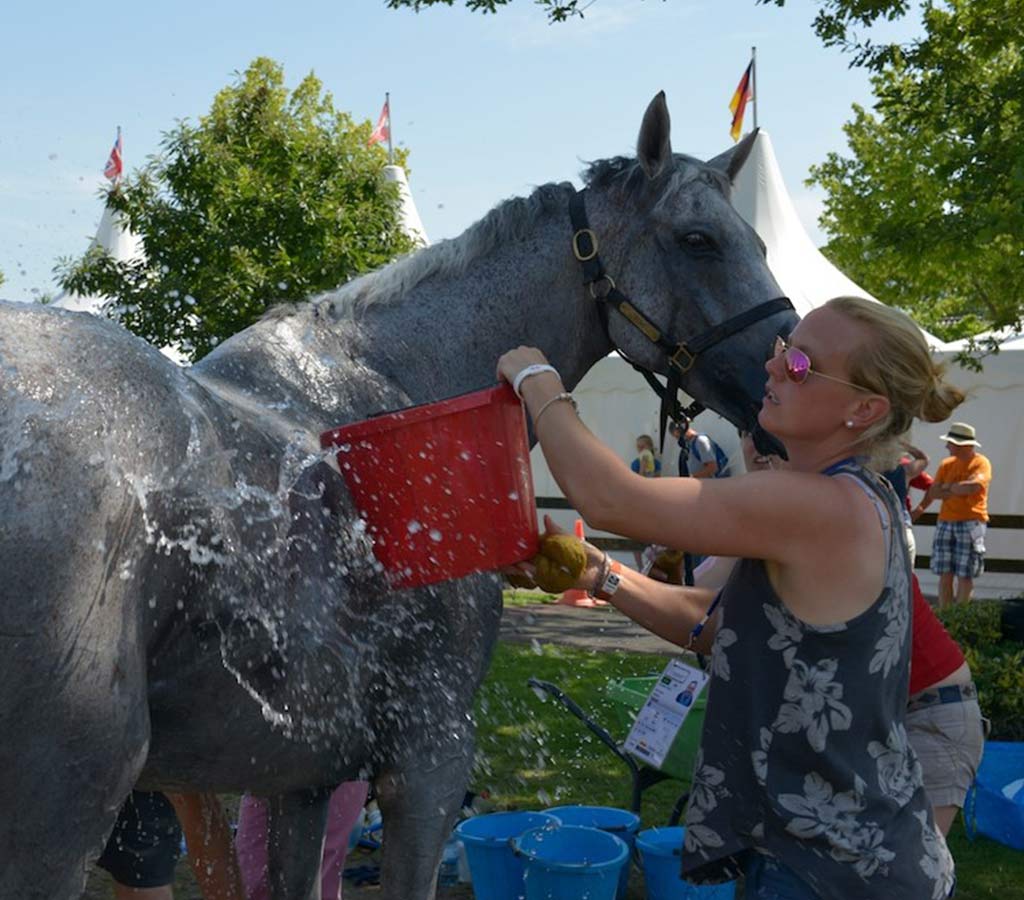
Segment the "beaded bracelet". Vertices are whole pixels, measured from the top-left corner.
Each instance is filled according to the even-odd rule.
[[[564,391],[548,399],[541,407],[536,414],[532,416],[534,429],[535,431],[543,413],[554,403],[560,401],[568,401],[578,415],[578,406],[576,401],[569,392]]]

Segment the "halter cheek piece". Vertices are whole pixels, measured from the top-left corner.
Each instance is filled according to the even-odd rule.
[[[694,338],[677,342],[666,337],[663,331],[642,312],[617,288],[613,279],[605,271],[598,254],[598,239],[588,223],[583,192],[578,190],[570,197],[569,212],[573,228],[572,249],[583,270],[583,282],[596,302],[605,332],[613,346],[609,325],[609,310],[613,308],[650,341],[662,349],[668,359],[666,386],[660,383],[652,371],[631,360],[617,347],[618,352],[642,375],[661,400],[659,423],[662,447],[664,443],[666,421],[669,416],[678,421],[684,414],[691,419],[706,408],[697,399],[684,409],[677,400],[682,377],[695,368],[702,353],[756,322],[775,314],[793,308],[791,301],[785,296],[765,301],[717,324]]]

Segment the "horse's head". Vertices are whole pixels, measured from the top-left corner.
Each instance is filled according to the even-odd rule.
[[[671,152],[669,116],[663,92],[651,101],[640,129],[637,160],[619,158],[595,163],[588,172],[587,202],[606,275],[594,276],[593,264],[582,263],[593,294],[604,301],[609,337],[622,354],[645,368],[667,376],[675,370],[679,385],[689,394],[745,430],[754,430],[767,379],[763,366],[776,335],[790,333],[798,318],[784,301],[767,304],[782,294],[766,263],[764,244],[729,203],[730,183],[751,149],[753,135],[707,163]],[[577,257],[586,257],[590,250],[587,239],[577,241]]]

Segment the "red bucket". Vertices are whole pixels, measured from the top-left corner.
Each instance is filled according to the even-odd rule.
[[[532,557],[538,551],[538,531],[524,412],[510,385],[503,385],[391,413],[323,432],[320,439],[322,448],[338,447],[337,458],[341,473],[374,541],[374,552],[397,588],[417,587],[509,565]]]

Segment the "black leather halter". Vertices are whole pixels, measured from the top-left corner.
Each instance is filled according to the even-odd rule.
[[[598,255],[598,241],[595,233],[589,228],[583,191],[577,191],[570,197],[569,210],[573,230],[572,249],[583,270],[583,282],[596,302],[603,326],[610,342],[627,362],[642,375],[661,400],[659,424],[662,449],[664,444],[666,423],[669,416],[678,422],[683,415],[691,419],[706,408],[697,399],[684,409],[677,400],[682,376],[696,367],[702,353],[758,321],[793,307],[789,298],[783,296],[762,302],[715,325],[696,337],[677,342],[665,336],[664,332],[631,302],[616,286],[612,278],[606,272]],[[630,359],[616,346],[609,329],[609,309],[614,309],[650,341],[662,349],[668,359],[668,372],[665,386],[660,383],[653,372]]]

